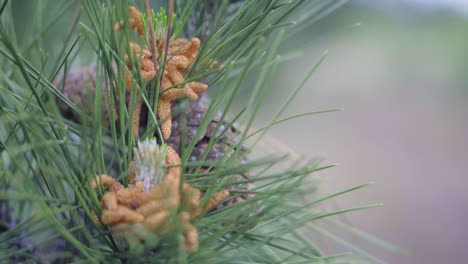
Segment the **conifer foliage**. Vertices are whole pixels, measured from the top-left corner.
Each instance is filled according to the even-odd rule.
[[[332,211],[322,205],[334,197],[368,186],[362,185],[333,194],[320,194],[317,182],[311,177],[315,172],[331,167],[316,160],[292,158],[278,145],[264,143],[268,128],[291,118],[282,116],[285,110],[324,58],[318,59],[304,80],[291,80],[291,96],[279,104],[280,108],[261,129],[254,129],[257,114],[264,101],[277,67],[282,60],[279,54],[280,45],[309,25],[342,5],[344,1],[306,1],[302,0],[228,1],[172,0],[166,1],[51,1],[3,1],[0,5],[0,188],[0,260],[9,263],[169,263],[314,263],[350,261],[356,257],[376,261],[373,256],[341,239],[317,222],[331,216],[377,206],[369,205]],[[322,241],[314,232],[340,244],[357,255],[324,253],[318,244]],[[243,103],[237,100],[241,93],[249,93],[249,99]],[[343,224],[339,225],[342,230],[350,230]]]

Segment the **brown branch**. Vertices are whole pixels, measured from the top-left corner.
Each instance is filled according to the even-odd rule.
[[[153,54],[153,58],[154,68],[155,70],[158,69],[158,64],[159,58],[156,60],[156,56],[155,56],[157,53],[156,46],[156,42],[154,32],[154,28],[152,24],[152,20],[151,11],[150,7],[149,0],[144,0],[145,12],[146,12],[148,27],[149,27],[150,47],[149,47],[152,54]]]
[[[172,0],[168,0],[167,21],[168,22],[167,27],[167,31],[164,55],[164,60],[163,62],[164,66],[167,60],[169,46],[171,34],[171,27],[173,15],[174,5],[174,1]]]
[[[167,26],[166,39],[164,51],[164,57],[161,65],[162,67],[162,72],[160,80],[160,84],[162,84],[163,79],[164,75],[165,67],[167,60],[169,47],[171,34],[171,28],[174,6],[173,0],[168,0],[167,15]]]

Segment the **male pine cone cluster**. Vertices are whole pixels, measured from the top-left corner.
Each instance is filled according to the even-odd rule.
[[[181,159],[172,147],[158,146],[156,139],[143,141],[135,150],[135,158],[131,165],[130,184],[126,188],[112,177],[105,174],[96,176],[92,183],[93,189],[101,185],[108,188],[101,200],[102,210],[101,219],[102,223],[123,230],[124,234],[137,235],[132,230],[144,228],[155,233],[160,236],[164,236],[173,230],[177,224],[182,228],[182,232],[185,250],[192,252],[198,250],[198,233],[196,229],[189,221],[196,216],[227,198],[230,193],[226,190],[220,191],[211,196],[208,203],[204,206],[200,205],[201,191],[184,182],[180,193],[180,186],[182,179]],[[167,169],[162,165],[168,165]]]
[[[163,138],[166,139],[170,136],[172,124],[171,123],[171,103],[176,100],[183,97],[187,97],[194,100],[198,99],[198,95],[208,89],[207,85],[196,81],[185,82],[183,71],[191,67],[200,47],[200,41],[197,37],[190,40],[181,38],[172,41],[158,39],[154,40],[161,45],[167,42],[169,47],[167,57],[163,70],[158,103],[157,113],[160,123]],[[137,58],[136,65],[132,65],[132,59],[127,55],[125,59],[127,68],[125,71],[127,92],[131,92],[135,78],[130,73],[132,68],[139,66],[139,72],[144,82],[147,83],[153,80],[157,76],[157,72],[160,65],[154,61],[162,58],[162,47],[159,47],[155,50],[149,50],[141,47],[134,42],[130,42],[130,49],[134,58]],[[143,22],[141,13],[134,7],[130,5],[129,10],[130,15],[129,24],[131,28],[136,30],[140,36],[145,37],[145,26]],[[142,106],[142,100],[140,98],[134,111],[133,120],[133,135],[138,138],[140,123],[140,114]],[[114,28],[118,32],[122,23],[117,23]],[[151,17],[146,19],[151,20]]]

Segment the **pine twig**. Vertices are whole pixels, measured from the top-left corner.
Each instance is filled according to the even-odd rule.
[[[146,15],[148,18],[148,22],[147,20],[149,30],[150,44],[150,50],[154,58],[154,54],[158,54],[156,52],[156,42],[154,33],[154,29],[152,24],[150,4],[149,5],[149,0],[145,0],[144,3]],[[154,69],[158,69],[158,64],[159,58],[153,60],[154,65]]]

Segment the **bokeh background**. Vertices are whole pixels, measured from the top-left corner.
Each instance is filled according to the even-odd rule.
[[[329,51],[328,57],[289,109],[288,115],[343,106],[344,111],[299,118],[272,128],[271,134],[300,154],[306,156],[322,155],[330,163],[340,163],[337,167],[320,173],[328,192],[338,191],[364,182],[375,181],[373,186],[336,199],[337,206],[345,208],[366,203],[383,202],[383,207],[347,214],[346,219],[353,225],[408,250],[408,257],[391,253],[370,245],[366,247],[375,255],[390,263],[464,263],[468,257],[467,237],[468,197],[466,193],[468,164],[468,1],[393,0],[389,1],[358,0],[350,2],[320,22],[315,24],[286,45],[285,49],[302,43],[307,43],[302,55],[281,65],[273,92],[267,100],[272,103],[263,109],[261,117],[268,119],[277,107],[273,102],[281,102],[302,79],[325,51]]]

